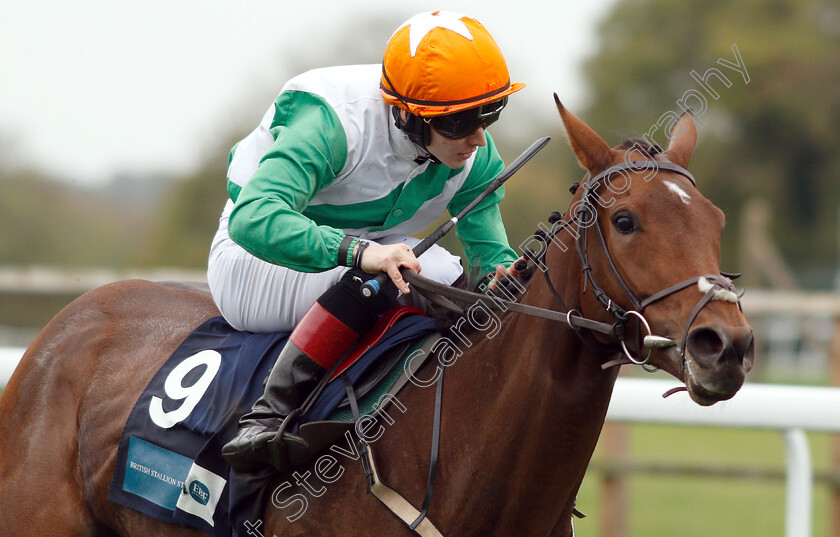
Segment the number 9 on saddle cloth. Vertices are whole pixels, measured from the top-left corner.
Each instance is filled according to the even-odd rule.
[[[230,468],[220,456],[223,447],[237,432],[237,418],[263,397],[263,382],[290,347],[299,353],[298,346],[287,344],[288,335],[284,333],[260,334],[236,331],[219,316],[202,324],[185,340],[155,375],[135,405],[121,435],[115,474],[108,499],[135,509],[161,520],[200,529],[214,536],[230,535],[229,513],[238,518],[256,508],[255,491],[244,485],[243,474]],[[396,347],[403,348],[409,342],[434,331],[434,320],[421,315],[405,315],[420,312],[413,308],[399,308],[382,317],[370,336],[389,325],[393,327],[345,373],[354,379]],[[330,398],[316,400],[311,414],[301,421],[320,420],[329,416],[344,396],[344,392],[330,386],[325,392]],[[324,296],[318,307],[331,308],[334,297]],[[327,349],[316,349],[319,360],[325,360]],[[357,310],[351,327],[360,328]],[[368,348],[373,343],[366,338],[358,347]],[[348,285],[338,292],[353,292],[353,285]],[[368,322],[376,322],[376,316],[368,315]],[[324,338],[313,330],[311,338]],[[345,353],[336,351],[335,361]],[[300,344],[309,350],[306,338]]]

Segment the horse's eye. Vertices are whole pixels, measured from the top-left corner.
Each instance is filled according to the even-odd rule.
[[[636,227],[634,220],[632,216],[626,213],[620,213],[613,218],[613,223],[616,228],[620,233],[624,234],[628,234],[634,231]]]

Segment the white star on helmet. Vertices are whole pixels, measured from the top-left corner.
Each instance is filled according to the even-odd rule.
[[[414,57],[421,40],[432,30],[437,27],[446,28],[470,40],[474,39],[469,30],[464,23],[460,20],[465,15],[459,13],[447,11],[437,11],[430,13],[422,13],[414,16],[397,29],[397,31],[409,25],[410,50],[412,58]]]

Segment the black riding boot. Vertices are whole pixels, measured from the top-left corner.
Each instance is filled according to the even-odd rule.
[[[337,284],[325,292],[309,310],[292,333],[269,375],[263,396],[254,403],[252,410],[241,418],[237,435],[222,448],[222,456],[235,470],[246,471],[265,465],[284,471],[305,461],[310,454],[305,439],[287,432],[295,423],[290,423],[280,432],[280,427],[288,416],[298,409],[326,372],[356,340],[373,326],[380,315],[393,304],[396,294],[394,284],[384,286],[380,294],[371,299],[363,297],[359,289],[364,280],[371,277],[358,271],[349,271]],[[296,420],[297,416],[292,416],[291,422]]]
[[[290,467],[298,460],[306,455],[308,445],[304,439],[285,431],[278,438],[278,431],[285,418],[300,406],[324,374],[326,369],[314,361],[289,340],[281,352],[268,377],[264,394],[254,404],[251,411],[240,419],[238,434],[222,450],[223,458],[234,468],[241,471],[247,471],[263,465],[272,466],[281,471]]]

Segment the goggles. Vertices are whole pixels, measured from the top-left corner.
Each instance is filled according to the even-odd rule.
[[[498,120],[502,109],[507,105],[508,96],[501,99],[473,108],[450,114],[428,118],[424,118],[424,121],[432,126],[442,135],[447,138],[454,139],[465,138],[481,127],[486,127]]]

